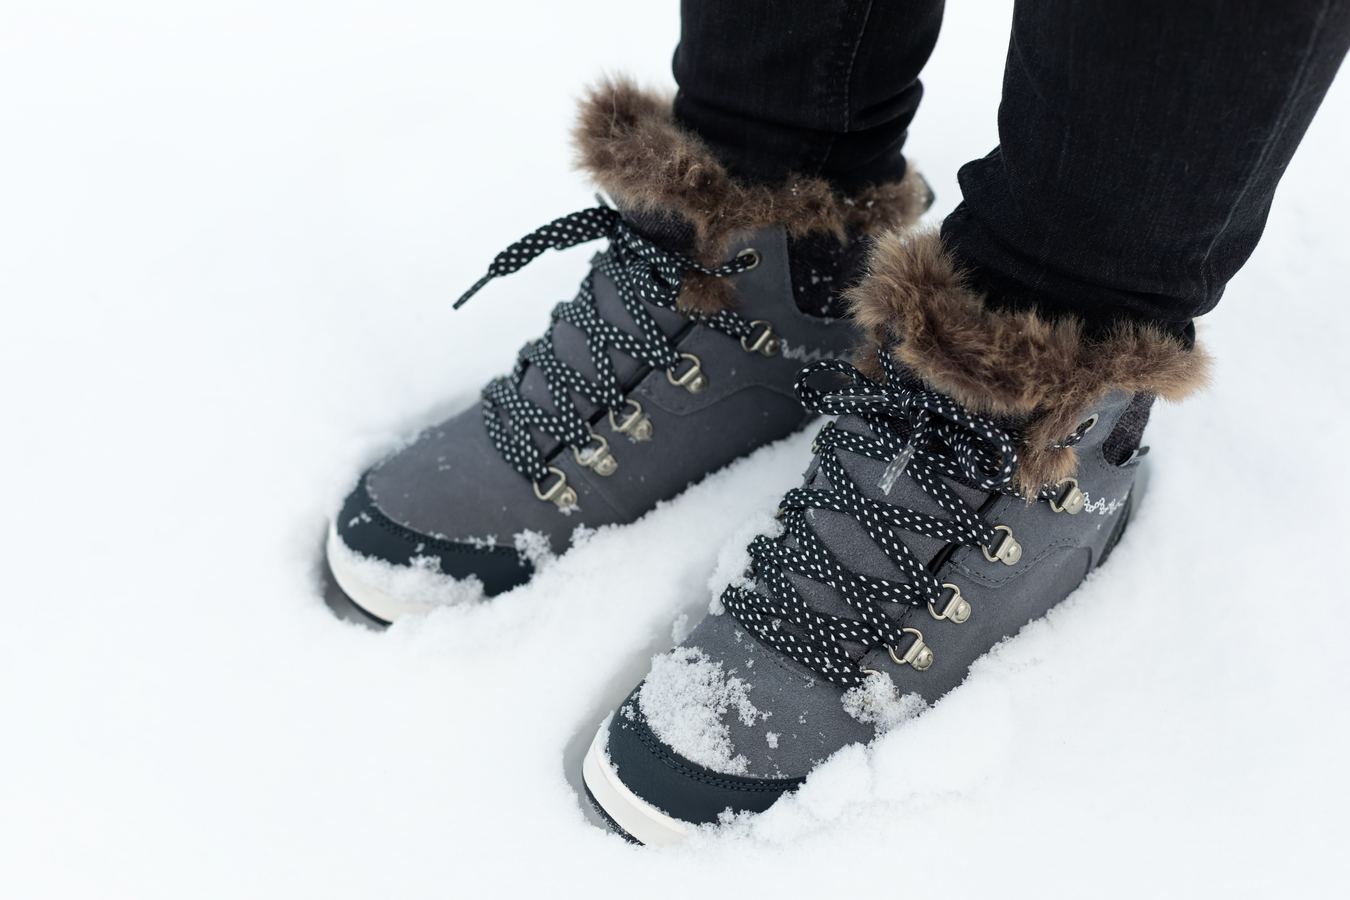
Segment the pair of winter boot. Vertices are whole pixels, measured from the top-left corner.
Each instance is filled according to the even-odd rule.
[[[747,570],[724,590],[710,615],[673,652],[655,658],[651,672],[600,729],[584,760],[583,778],[593,805],[621,834],[645,844],[676,844],[693,828],[735,813],[762,811],[799,786],[821,759],[897,725],[960,684],[976,658],[1066,597],[1112,552],[1137,503],[1142,433],[1155,397],[1177,401],[1204,384],[1206,356],[1145,325],[1123,325],[1108,338],[1088,338],[1075,320],[990,310],[966,285],[934,232],[911,230],[932,196],[916,173],[847,198],[820,180],[796,179],[778,189],[740,184],[672,116],[668,102],[613,81],[584,99],[575,136],[582,166],[615,203],[559,219],[507,249],[473,290],[550,248],[608,238],[575,300],[558,305],[545,337],[524,347],[512,373],[489,384],[476,407],[429,430],[364,475],[329,532],[328,559],[336,581],[355,604],[383,622],[469,597],[491,596],[528,581],[538,551],[563,552],[575,528],[630,522],[722,465],[825,416],[803,484],[783,497],[775,530],[752,540]]]

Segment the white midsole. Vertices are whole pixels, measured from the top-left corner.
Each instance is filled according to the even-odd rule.
[[[330,569],[338,585],[352,602],[367,612],[385,621],[392,622],[401,616],[413,614],[425,614],[435,609],[435,605],[401,600],[362,580],[348,561],[351,551],[342,544],[334,523],[330,522],[326,553]]]
[[[624,785],[609,761],[606,750],[609,722],[608,718],[600,727],[584,759],[583,766],[583,778],[594,799],[614,821],[630,835],[644,844],[661,846],[680,844],[694,827],[664,814],[640,798]]]

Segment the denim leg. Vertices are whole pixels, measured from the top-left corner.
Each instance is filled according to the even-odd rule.
[[[1345,0],[1021,0],[1016,4],[999,117],[1000,147],[959,171],[964,202],[943,224],[943,241],[996,305],[1078,316],[1099,334],[1124,317],[1153,322],[1188,340],[1193,336],[1191,319],[1215,307],[1229,279],[1244,265],[1261,236],[1277,184],[1338,69],[1350,41],[1350,3]]]
[[[903,177],[906,170],[901,148],[923,91],[917,76],[933,50],[941,24],[944,0],[682,0],[682,37],[674,56],[673,71],[680,88],[674,107],[677,118],[701,136],[735,175],[751,180],[774,181],[790,173],[827,178],[846,191]]]

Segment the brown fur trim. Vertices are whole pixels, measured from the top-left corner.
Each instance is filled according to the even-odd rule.
[[[794,238],[813,232],[832,232],[844,241],[849,226],[868,234],[914,224],[932,201],[931,190],[912,168],[901,181],[871,187],[854,197],[843,197],[821,178],[790,177],[779,188],[741,183],[729,175],[700,139],[674,122],[670,99],[639,88],[627,79],[612,77],[591,88],[581,103],[574,135],[578,168],[584,171],[623,208],[639,211],[655,210],[678,213],[693,224],[696,236],[694,258],[704,265],[719,265],[735,235],[754,229],[782,224]],[[713,313],[732,304],[733,294],[721,279],[693,279],[681,297],[682,307]]]
[[[1085,342],[1080,321],[1070,318],[1048,321],[1031,312],[991,311],[984,306],[983,297],[969,290],[934,229],[881,236],[873,245],[868,276],[848,294],[854,316],[876,345],[891,346],[895,359],[934,387],[975,412],[1026,420],[1022,434],[1028,445],[1019,455],[1018,488],[1027,496],[1072,475],[1078,462],[1072,448],[1055,448],[1078,427],[1090,407],[1113,389],[1149,393],[1176,402],[1204,388],[1208,380],[1211,358],[1199,345],[1189,351],[1176,339],[1146,324],[1123,324],[1106,340]],[[877,373],[876,357],[859,365],[866,372]]]

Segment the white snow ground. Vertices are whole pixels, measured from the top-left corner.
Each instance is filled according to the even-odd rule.
[[[592,248],[550,255],[452,312],[449,305],[500,249],[542,223],[590,203],[590,190],[568,170],[571,97],[601,69],[626,70],[664,85],[678,27],[676,2],[318,3],[242,0],[208,4],[9,4],[0,15],[0,266],[5,514],[0,519],[4,620],[0,632],[0,888],[7,897],[721,896],[893,892],[915,897],[1346,896],[1349,605],[1345,586],[1347,405],[1350,83],[1338,83],[1284,180],[1265,241],[1203,330],[1221,365],[1215,390],[1186,408],[1159,410],[1149,436],[1155,468],[1146,507],[1110,565],[1061,608],[983,661],[961,691],[869,749],[847,749],[771,813],[661,852],[634,848],[594,827],[577,793],[581,752],[603,714],[708,603],[706,584],[726,539],[798,478],[809,437],[764,450],[619,533],[601,532],[526,587],[483,607],[447,610],[378,634],[335,620],[320,598],[317,562],[327,516],[360,469],[416,427],[463,407],[573,289]],[[953,3],[909,147],[939,191],[938,216],[956,204],[955,168],[992,147],[1009,3]]]

